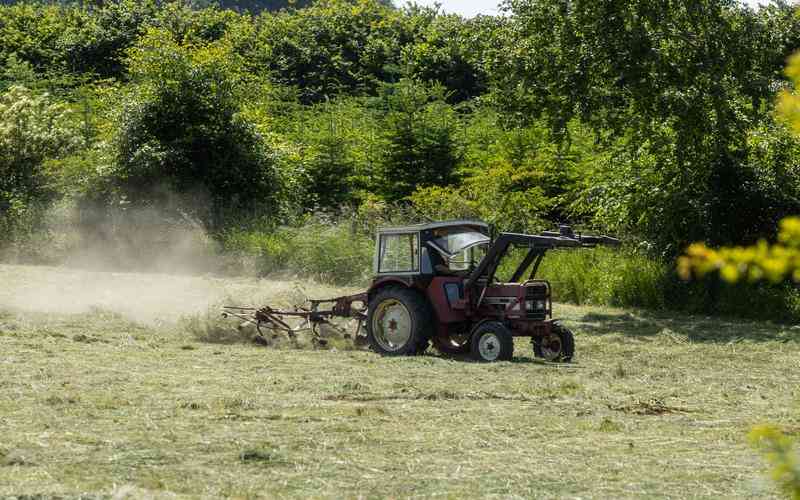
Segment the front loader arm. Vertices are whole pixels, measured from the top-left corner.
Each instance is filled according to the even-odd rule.
[[[537,235],[530,235],[514,233],[502,233],[495,239],[484,258],[468,277],[465,283],[465,288],[472,289],[483,276],[487,279],[487,285],[491,282],[501,261],[507,254],[512,245],[521,248],[528,248],[529,252],[514,274],[513,282],[520,279],[530,265],[536,260],[531,279],[535,273],[543,255],[549,250],[559,248],[592,248],[598,245],[619,246],[621,240],[603,235],[576,235],[569,226],[561,225],[558,232],[547,231]]]

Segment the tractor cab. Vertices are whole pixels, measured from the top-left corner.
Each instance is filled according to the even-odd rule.
[[[489,235],[489,226],[481,221],[461,220],[383,229],[377,235],[374,269],[377,279],[386,276],[420,277],[425,280],[435,276],[466,276],[479,264],[486,252],[491,241]]]

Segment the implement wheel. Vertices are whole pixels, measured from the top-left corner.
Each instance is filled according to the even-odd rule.
[[[546,360],[556,362],[570,362],[574,354],[574,335],[569,329],[559,324],[553,324],[550,335],[546,337],[533,339],[533,348],[535,356]]]
[[[495,321],[489,321],[480,325],[472,335],[470,342],[470,349],[472,357],[476,360],[483,362],[508,361],[512,359],[514,346],[511,332],[501,322]]]
[[[428,341],[432,335],[433,317],[431,310],[425,298],[417,292],[411,289],[395,287],[388,287],[378,291],[374,298],[370,301],[367,322],[367,335],[371,348],[380,354],[393,356],[402,355],[414,355],[423,353],[428,346]]]

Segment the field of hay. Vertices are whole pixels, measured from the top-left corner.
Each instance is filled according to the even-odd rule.
[[[284,282],[77,271],[42,267],[0,266],[0,496],[28,495],[141,497],[303,497],[770,498],[778,495],[761,456],[748,445],[746,435],[752,425],[768,421],[795,435],[800,433],[800,330],[789,326],[590,307],[557,306],[557,314],[576,332],[577,356],[570,366],[533,361],[530,345],[518,339],[514,362],[483,365],[439,357],[433,350],[418,358],[382,358],[369,352],[345,348],[317,350],[310,343],[267,348],[247,342],[244,335],[226,335],[213,306],[227,300],[291,303],[306,295],[322,297],[342,290]]]

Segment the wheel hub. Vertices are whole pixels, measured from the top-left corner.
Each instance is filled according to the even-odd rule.
[[[482,358],[488,361],[494,361],[500,356],[500,340],[496,333],[486,333],[479,339],[478,348],[480,354]]]
[[[548,360],[555,360],[562,354],[562,346],[561,339],[557,335],[551,334],[550,335],[542,339],[541,348],[542,357]]]
[[[372,324],[374,338],[382,348],[388,351],[396,351],[404,347],[411,337],[412,322],[410,313],[403,303],[394,299],[388,299],[379,304],[375,312]]]

